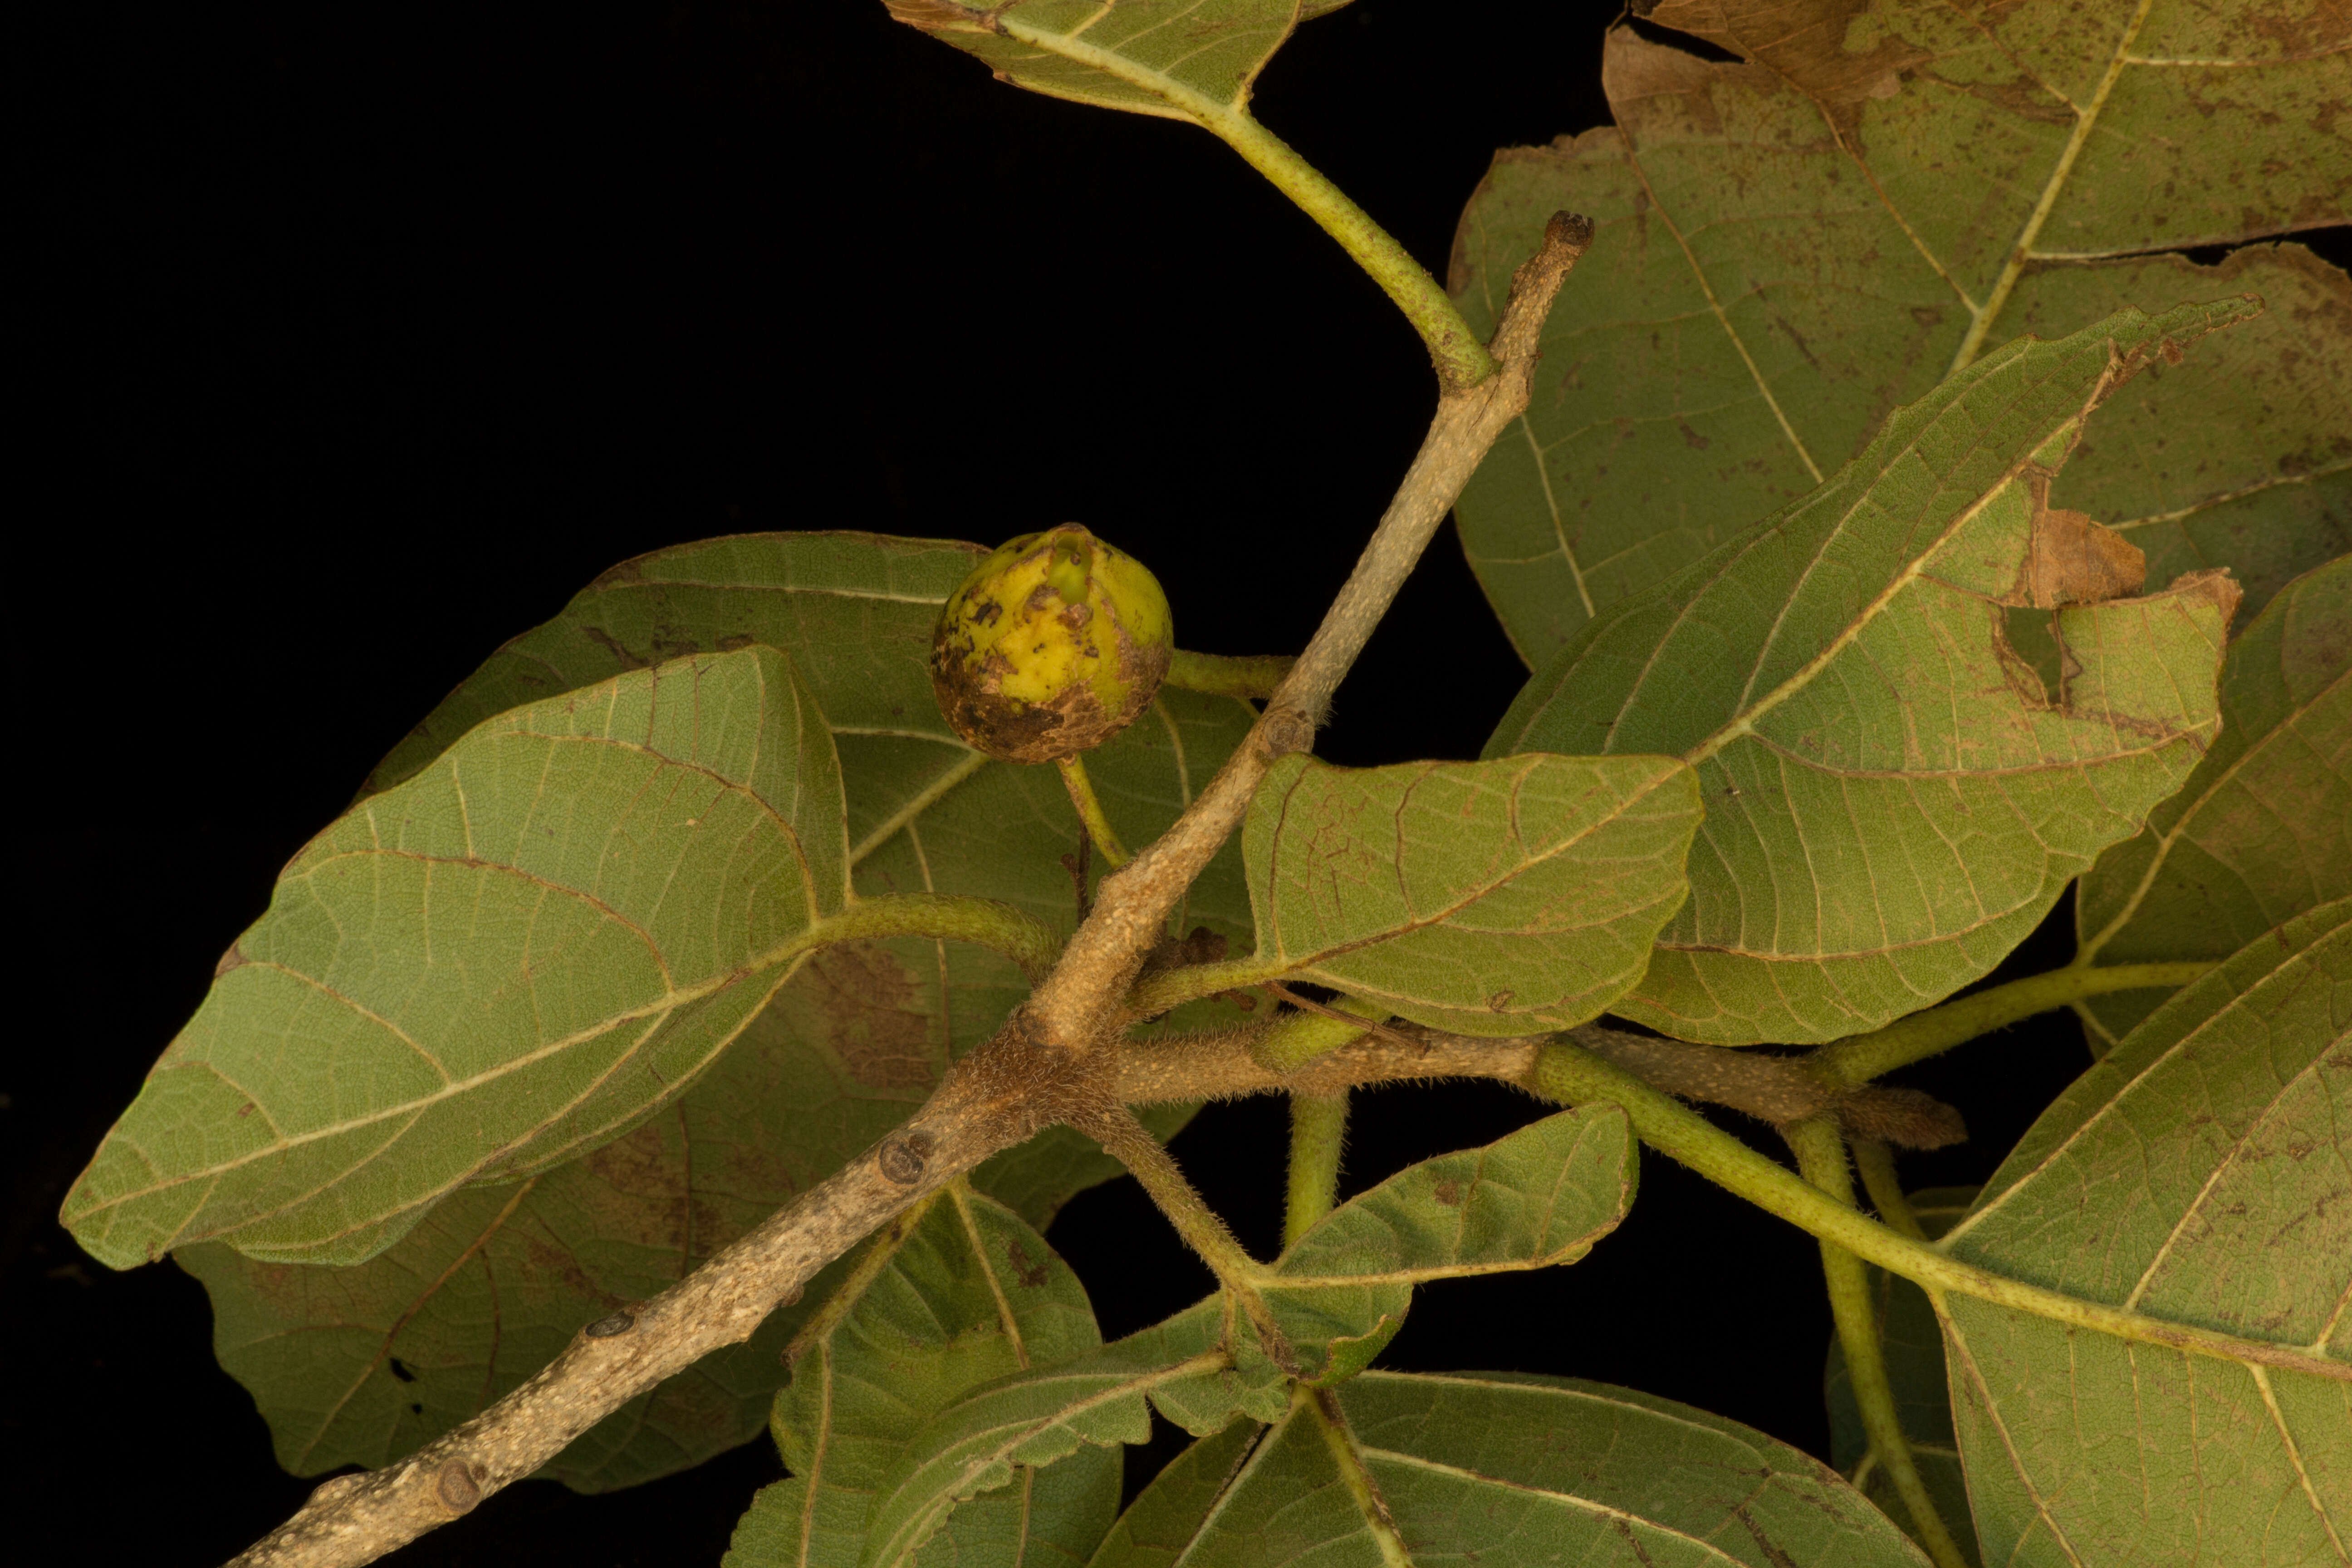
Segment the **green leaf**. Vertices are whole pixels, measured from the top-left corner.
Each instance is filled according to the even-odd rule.
[[[1622,1109],[1599,1105],[1551,1114],[1486,1146],[1423,1161],[1334,1209],[1287,1249],[1261,1291],[1312,1385],[1331,1384],[1360,1372],[1402,1325],[1413,1284],[1437,1279],[1533,1269],[1577,1262],[1629,1212],[1638,1179],[1637,1146]]]
[[[1248,1429],[1196,1445],[1139,1497],[1096,1556],[1094,1568],[1276,1568],[1306,1563],[1377,1567],[1387,1561],[1366,1503],[1383,1508],[1400,1544],[1414,1563],[1474,1562],[1486,1568],[1569,1563],[1643,1568],[1717,1568],[1735,1562],[1759,1568],[1915,1568],[1923,1559],[1888,1520],[1817,1461],[1761,1434],[1684,1405],[1597,1384],[1507,1374],[1415,1374],[1372,1372],[1344,1384],[1333,1396],[1370,1494],[1360,1500],[1313,1406],[1302,1401],[1241,1458]]]
[[[1597,237],[1550,312],[1531,408],[1496,445],[1456,508],[1468,557],[1521,655],[1539,668],[1597,611],[1678,571],[1748,523],[1807,492],[1864,447],[1893,407],[1919,399],[1950,372],[1973,333],[1979,351],[2021,333],[2063,337],[2124,308],[2257,292],[2272,310],[2188,364],[2154,371],[2097,418],[2052,500],[2118,528],[2148,551],[2152,587],[2196,567],[2231,566],[2256,608],[2285,580],[2352,545],[2352,283],[2298,246],[2258,247],[2207,268],[2162,249],[2231,243],[2346,219],[2347,122],[2336,110],[2352,88],[2341,16],[2284,15],[2263,0],[2137,9],[2099,0],[2033,0],[1985,11],[1850,0],[1667,0],[1644,19],[1693,31],[1765,63],[1714,65],[1619,29],[1607,41],[1602,79],[1618,123],[1544,147],[1502,151],[1461,219],[1449,286],[1475,331],[1487,332],[1550,214],[1564,207],[1592,217]]]
[[[2186,1561],[2228,1543],[2257,1543],[2263,1563],[2338,1562],[2352,1531],[2352,1164],[2343,1130],[2352,1117],[2352,900],[2338,899],[2268,932],[2156,1012],[2046,1110],[1941,1245],[1957,1258],[2087,1300],[2288,1347],[2345,1366],[2344,1379],[2120,1341],[1956,1295],[1941,1301],[1958,1441],[1987,1563]]]
[[[1548,1116],[1484,1148],[1423,1161],[1334,1210],[1290,1248],[1257,1289],[1309,1381],[1328,1384],[1357,1374],[1400,1327],[1415,1281],[1573,1263],[1622,1220],[1632,1200],[1637,1171],[1635,1146],[1622,1110],[1600,1105]],[[880,1568],[920,1546],[949,1506],[1004,1483],[1018,1464],[1046,1465],[1089,1444],[1139,1443],[1150,1436],[1146,1397],[1195,1436],[1221,1432],[1237,1416],[1277,1420],[1288,1406],[1287,1382],[1226,1297],[1214,1298],[1091,1355],[980,1389],[943,1411],[905,1448],[876,1518],[866,1563]]]
[[[1194,119],[1202,108],[1237,110],[1246,103],[1254,79],[1299,21],[1337,10],[1348,0],[1017,0],[1012,5],[969,6],[948,0],[884,0],[894,17],[980,58],[1000,79],[1045,94],[1095,106],[1168,118]]]
[[[2099,534],[2041,501],[2086,416],[2125,375],[2252,308],[2228,300],[2150,319],[2131,310],[2065,341],[2009,344],[1893,416],[1871,447],[1816,491],[1657,588],[1609,606],[1523,689],[1489,746],[1489,755],[1522,751],[1682,754],[1696,769],[1708,814],[1689,855],[1690,898],[1665,930],[1645,976],[1613,1010],[1678,1037],[1727,1044],[1822,1041],[1881,1026],[1983,975],[2033,928],[2068,882],[2184,781],[2215,735],[2214,679],[2236,589],[2221,575],[2195,576],[2151,597],[2067,604],[2052,622],[2072,661],[2060,689],[2049,692],[2006,642],[2009,605],[2105,597],[2120,584],[2100,572],[2051,574],[2053,565],[2103,558]]]
[[[1672,757],[1521,756],[1477,763],[1425,763],[1351,771],[1296,755],[1276,763],[1254,796],[1243,837],[1258,945],[1254,969],[1302,975],[1350,992],[1421,1022],[1469,1034],[1514,1036],[1571,1026],[1598,1016],[1641,977],[1656,933],[1685,899],[1684,862],[1701,814],[1693,773]]]
[[[1932,1305],[1920,1287],[1873,1267],[1868,1271],[1876,1301],[1885,1359],[1902,1428],[1938,1513],[1972,1563],[1980,1563],[1971,1525],[1966,1483],[1954,1433],[1941,1333]],[[1832,1337],[1824,1382],[1833,1465],[1894,1521],[1903,1522],[1910,1517],[1885,1469],[1874,1460],[1840,1342]],[[1976,1188],[1935,1188],[1909,1195],[1912,1211],[1929,1238],[1941,1236],[1965,1212]]]
[[[870,1568],[894,1568],[923,1548],[959,1503],[1007,1484],[1021,1466],[1048,1467],[1085,1449],[1145,1442],[1151,1431],[1146,1396],[1164,1387],[1189,1382],[1188,1399],[1169,1414],[1203,1421],[1206,1431],[1222,1428],[1237,1410],[1264,1415],[1277,1413],[1285,1400],[1281,1375],[1260,1357],[1236,1376],[1234,1352],[1250,1336],[1221,1300],[1215,1298],[1088,1355],[981,1388],[940,1413],[900,1453],[870,1521],[864,1563]],[[1202,1378],[1227,1396],[1215,1410]]]
[[[2221,733],[2180,792],[2157,806],[2141,834],[2107,850],[2083,878],[2077,894],[2078,962],[2136,963],[2222,958],[2294,915],[2352,889],[2352,556],[2312,571],[2291,584],[2231,643],[2220,686]],[[2095,998],[2083,1007],[2097,1048],[2109,1047],[2163,1000],[2161,993],[2137,992]]]
[[[844,896],[846,870],[839,767],[816,704],[782,654],[763,648],[682,660],[507,713],[471,731],[423,774],[355,806],[289,863],[266,913],[225,956],[205,1005],[167,1051],[66,1200],[63,1218],[86,1248],[118,1268],[215,1237],[265,1260],[358,1263],[394,1244],[434,1203],[462,1185],[543,1171],[617,1137],[690,1084],[761,1008]]]
[[[865,1550],[868,1518],[900,1451],[929,1417],[976,1384],[1085,1354],[1101,1342],[1083,1287],[1038,1235],[1010,1212],[958,1186],[898,1217],[866,1251],[847,1283],[795,1340],[792,1384],[777,1395],[772,1426],[792,1479],[763,1489],[740,1525],[727,1560],[731,1568],[855,1568]],[[1015,1476],[1013,1489],[960,1510],[931,1555],[963,1564],[1086,1560],[1117,1512],[1120,1463],[1115,1450],[1096,1449],[1047,1473]]]
[[[483,1410],[551,1362],[583,1325],[661,1291],[877,1141],[926,1099],[949,1061],[948,1020],[935,1008],[937,963],[929,943],[856,942],[820,949],[717,1063],[663,1114],[605,1147],[516,1185],[473,1187],[446,1197],[399,1242],[365,1264],[338,1268],[257,1262],[217,1242],[184,1247],[175,1255],[210,1293],[219,1362],[251,1393],[270,1427],[279,1463],[296,1475],[389,1464]],[[755,1437],[786,1374],[781,1353],[802,1321],[828,1300],[848,1264],[831,1267],[743,1344],[720,1350],[617,1412],[571,1446],[543,1472],[585,1492],[615,1489],[687,1468]],[[994,1173],[1015,1190],[1003,1199],[1026,1219],[1100,1177],[1095,1145],[1028,1159],[1040,1139],[990,1163],[973,1180]],[[929,968],[911,968],[897,955],[903,946]]]

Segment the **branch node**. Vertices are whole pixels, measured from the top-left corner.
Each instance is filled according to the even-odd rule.
[[[452,1458],[440,1467],[436,1484],[436,1495],[442,1505],[454,1514],[462,1515],[472,1510],[481,1500],[482,1492],[478,1477],[465,1461]]]
[[[918,1130],[893,1135],[883,1142],[876,1153],[877,1167],[885,1178],[898,1185],[912,1186],[922,1178],[934,1144],[929,1133]]]

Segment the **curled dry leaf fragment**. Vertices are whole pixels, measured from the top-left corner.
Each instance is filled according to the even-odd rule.
[[[976,749],[1002,760],[1033,763],[1056,761],[1097,746],[1129,724],[1149,705],[1168,668],[1172,652],[1172,619],[1164,594],[1150,572],[1135,560],[1072,524],[1011,541],[986,558],[947,600],[935,633],[930,670],[940,709],[961,736]]]

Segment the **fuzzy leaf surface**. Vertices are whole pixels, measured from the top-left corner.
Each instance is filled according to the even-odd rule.
[[[281,874],[268,910],[224,957],[213,987],[65,1201],[64,1220],[89,1250],[118,1268],[214,1237],[269,1261],[362,1262],[399,1240],[431,1205],[469,1182],[508,1180],[550,1168],[616,1138],[691,1083],[769,1001],[821,918],[842,909],[848,869],[839,767],[820,709],[782,653],[755,648],[683,659],[507,712],[478,726],[405,784],[362,801],[303,849]]]
[[[1623,1568],[1915,1568],[1925,1560],[1885,1516],[1819,1462],[1754,1430],[1675,1403],[1598,1384],[1511,1374],[1413,1374],[1372,1371],[1334,1392],[1348,1441],[1412,1563],[1475,1562],[1487,1568],[1567,1563]],[[1301,1563],[1373,1568],[1391,1563],[1318,1414],[1304,1401],[1252,1444],[1246,1428],[1197,1443],[1137,1499],[1095,1558],[1096,1568],[1280,1568]]]
[[[1619,28],[1607,38],[1602,76],[1616,125],[1499,153],[1458,227],[1449,286],[1475,330],[1487,331],[1553,210],[1590,215],[1598,235],[1550,314],[1531,408],[1490,454],[1456,509],[1471,563],[1523,658],[1538,668],[1599,609],[1685,566],[1748,524],[1811,489],[1864,447],[1892,409],[1925,395],[1960,359],[2022,333],[2060,338],[2131,305],[2149,311],[2240,290],[2263,296],[2271,311],[2184,364],[2156,369],[2095,419],[2053,500],[2118,529],[2147,552],[2151,587],[2206,567],[2231,567],[2255,608],[2289,578],[2352,547],[2352,282],[2297,245],[2256,246],[2208,268],[2166,249],[2244,241],[2347,219],[2352,26],[2339,10],[2234,0],[2201,6],[2041,0],[1982,10],[1854,0],[1665,0],[1644,19],[1693,32],[1759,63],[1710,63]]]
[[[2233,300],[2147,318],[2132,310],[2059,342],[2020,342],[1995,352],[1891,417],[1876,440],[1828,483],[1662,585],[1609,606],[1528,684],[1488,745],[1489,756],[1524,751],[1680,754],[1696,770],[1707,812],[1687,862],[1691,896],[1665,929],[1644,977],[1613,1009],[1674,1037],[1723,1044],[1822,1041],[1880,1026],[1983,975],[2036,925],[2066,884],[2181,784],[2214,738],[2216,675],[2237,590],[2221,575],[2193,576],[2149,597],[2118,597],[2113,537],[2045,502],[2050,481],[2091,411],[2131,373],[2254,309]],[[2011,607],[2054,604],[2048,626],[2068,665],[2054,692],[2009,644]]]
[[[936,1007],[938,966],[929,943],[912,943],[912,967],[888,943],[852,942],[819,949],[705,1076],[662,1113],[614,1142],[515,1186],[468,1187],[444,1200],[395,1245],[365,1263],[342,1268],[257,1262],[217,1242],[184,1247],[175,1255],[211,1295],[217,1359],[251,1394],[270,1427],[279,1464],[298,1475],[389,1464],[478,1413],[548,1363],[584,1324],[658,1293],[881,1138],[925,1100],[950,1060],[949,1019]],[[802,1321],[826,1302],[849,1266],[836,1262],[744,1344],[719,1350],[599,1423],[542,1472],[584,1492],[616,1489],[690,1467],[758,1436],[787,1373],[781,1354]],[[1083,1158],[1051,1163],[1013,1152],[982,1172],[1013,1179],[1008,1207],[1045,1212],[1097,1175]]]
[[[737,1529],[727,1568],[855,1568],[864,1552],[868,1519],[898,1455],[930,1415],[976,1384],[1085,1354],[1101,1344],[1091,1308],[1076,1276],[1018,1215],[957,1185],[895,1221],[859,1258],[847,1281],[795,1340],[792,1382],[776,1397],[772,1426],[791,1478],[761,1489]],[[1047,1472],[1016,1472],[1011,1486],[957,1510],[946,1538],[918,1560],[1001,1567],[1086,1561],[1118,1511],[1120,1462],[1115,1450],[1093,1448]]]
[[[1900,1423],[1939,1516],[1972,1563],[1980,1563],[1970,1520],[1968,1492],[1954,1431],[1940,1326],[1926,1293],[1916,1285],[1870,1265],[1868,1274],[1874,1292],[1885,1360]],[[1840,1342],[1832,1338],[1824,1380],[1833,1465],[1891,1519],[1907,1527],[1910,1515],[1884,1467],[1871,1458],[1871,1447]],[[1975,1195],[1976,1188],[1934,1188],[1908,1195],[1913,1213],[1930,1239],[1940,1237],[1961,1216]]]
[[[1420,1162],[1332,1210],[1286,1251],[1262,1293],[1297,1356],[1306,1380],[1320,1386],[1360,1372],[1401,1327],[1414,1284],[1438,1279],[1540,1268],[1577,1262],[1629,1212],[1638,1182],[1637,1144],[1619,1107],[1597,1105],[1549,1115],[1490,1144]]]
[[[1193,119],[1195,105],[1234,110],[1246,103],[1253,81],[1298,22],[1339,8],[1343,0],[1013,0],[1013,4],[975,7],[947,0],[883,0],[894,17],[978,58],[1002,80],[1042,93],[1095,106],[1168,118]]]
[[[2222,958],[2299,912],[2352,890],[2352,555],[2315,569],[2288,585],[2231,644],[2220,687],[2221,734],[2179,794],[2157,805],[2141,834],[2106,850],[2079,883],[2076,910],[2079,955],[2109,963]],[[2081,1007],[2096,1048],[2109,1048],[2162,1001],[2162,993],[2140,992],[2092,998]]]
[[[2352,1114],[2352,899],[2297,915],[2177,994],[2066,1091],[2033,1126],[1941,1246],[1958,1258],[2082,1298],[2284,1346],[2352,1369],[2352,1151],[2342,1132]],[[2338,1563],[2352,1533],[2352,1379],[2183,1353],[2082,1331],[1954,1294],[1941,1304],[1957,1433],[1985,1561],[2019,1563],[2186,1561],[2225,1542],[2254,1546],[2265,1564]]]
[[[1423,763],[1353,771],[1297,755],[1276,763],[1253,799],[1243,838],[1261,963],[1349,991],[1420,1022],[1474,1035],[1528,1035],[1585,1023],[1609,1006],[1643,974],[1654,939],[1685,898],[1684,862],[1701,814],[1694,773],[1675,758],[1521,755],[1475,763]]]
[[[430,713],[369,777],[371,792],[409,777],[483,718],[688,653],[768,647],[786,650],[822,707],[841,760],[855,889],[862,897],[896,891],[965,893],[1010,901],[1051,925],[1074,924],[1073,883],[1060,858],[1076,848],[1083,831],[1055,772],[994,762],[965,746],[940,714],[928,675],[930,641],[943,601],[987,553],[971,543],[844,531],[744,534],[685,544],[631,559],[601,575],[550,621],[509,641]],[[1164,689],[1150,711],[1088,758],[1089,774],[1115,827],[1131,845],[1149,842],[1167,828],[1246,732],[1254,716],[1245,702]],[[871,1072],[922,1077],[920,1031],[904,1015],[921,1011],[957,1056],[987,1037],[1027,989],[1015,967],[997,954],[970,945],[899,941],[878,945],[898,968],[881,978],[889,1006],[874,1011]],[[1070,1194],[1121,1172],[1084,1135],[1059,1127],[992,1160],[974,1178],[1042,1228]],[[1245,949],[1251,930],[1237,846],[1222,852],[1188,894],[1172,924],[1178,935],[1200,925]],[[1193,1003],[1170,1017],[1167,1028],[1212,1026],[1242,1018],[1228,1003]],[[1144,1118],[1164,1138],[1182,1123],[1182,1110],[1159,1107]]]

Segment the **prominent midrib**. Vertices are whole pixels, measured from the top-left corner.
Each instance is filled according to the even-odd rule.
[[[1711,1562],[1735,1565],[1740,1561],[1709,1542],[1635,1513],[1566,1491],[1512,1480],[1409,1453],[1364,1446],[1361,1449],[1367,1458],[1428,1472],[1471,1484],[1539,1498],[1578,1512],[1633,1527],[1673,1541],[1679,1541]]]
[[[1948,377],[1970,364],[1979,353],[1993,323],[2021,279],[2033,244],[2046,223],[2112,91],[2130,62],[2130,48],[2150,13],[2155,0],[2139,0],[2136,11],[2118,39],[2114,53],[2089,105],[2075,109],[2076,122],[2035,205],[2021,230],[1992,290],[1963,339],[1947,373]]]

